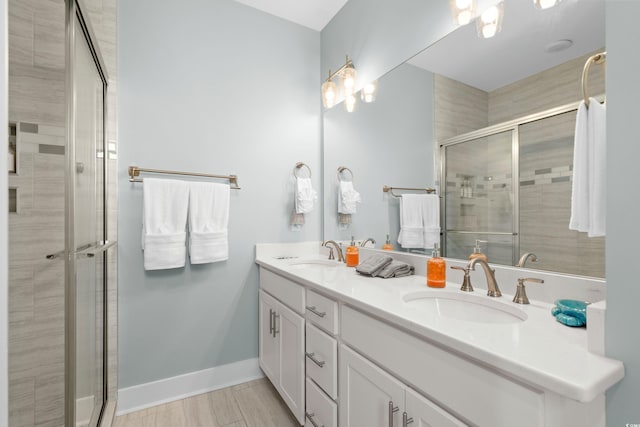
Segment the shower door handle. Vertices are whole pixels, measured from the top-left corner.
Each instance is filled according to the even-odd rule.
[[[106,242],[101,242],[95,245],[89,245],[89,247],[85,247],[80,250],[76,250],[75,254],[77,257],[88,258],[92,258],[104,252],[113,246],[117,244],[117,241],[104,241]]]

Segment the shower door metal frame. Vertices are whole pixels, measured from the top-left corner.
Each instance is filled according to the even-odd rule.
[[[108,365],[107,361],[108,349],[107,334],[108,330],[107,281],[107,249],[115,244],[107,242],[108,186],[108,155],[107,132],[108,121],[107,100],[108,79],[106,66],[97,44],[97,39],[85,11],[88,11],[82,0],[65,0],[66,50],[66,74],[65,91],[66,113],[66,133],[65,210],[65,361],[65,426],[71,427],[76,425],[76,352],[77,348],[76,335],[77,302],[76,281],[76,258],[81,250],[75,247],[75,207],[76,166],[75,149],[76,145],[75,134],[75,78],[74,69],[76,61],[74,50],[77,37],[84,37],[88,45],[102,83],[102,115],[103,167],[102,171],[103,193],[103,226],[102,233],[104,240],[91,248],[82,248],[83,255],[89,253],[93,256],[103,256],[103,370],[103,403],[98,423],[100,425],[108,397]],[[78,34],[75,26],[76,18],[83,32]]]
[[[440,216],[442,228],[442,242],[443,253],[446,254],[447,229],[446,218],[446,148],[463,143],[504,132],[512,131],[512,171],[513,205],[512,233],[486,232],[458,232],[468,234],[507,235],[513,235],[512,266],[516,263],[519,257],[520,236],[519,227],[519,126],[577,110],[582,101],[570,103],[518,118],[459,135],[436,142],[440,149],[439,182],[442,199]],[[596,97],[601,103],[604,99],[604,94]]]

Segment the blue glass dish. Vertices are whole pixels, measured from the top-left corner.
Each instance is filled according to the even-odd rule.
[[[589,303],[583,301],[567,299],[561,299],[556,301],[556,305],[552,310],[552,315],[554,315],[559,322],[569,326],[581,326],[586,325],[587,320],[586,317],[586,308]]]

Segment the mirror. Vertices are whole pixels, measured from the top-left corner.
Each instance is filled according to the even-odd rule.
[[[383,186],[424,188],[435,187],[451,199],[454,194],[460,199],[462,183],[472,184],[480,197],[486,179],[491,179],[488,174],[457,171],[459,177],[447,175],[441,190],[437,177],[440,171],[440,143],[462,134],[578,101],[582,98],[580,77],[586,57],[604,48],[604,0],[586,0],[563,2],[551,9],[537,10],[529,0],[505,0],[503,31],[491,39],[479,39],[474,24],[459,28],[379,79],[376,101],[370,104],[359,102],[354,113],[347,113],[341,104],[324,112],[324,238],[338,240],[374,238],[379,249],[389,234],[396,249],[403,250],[397,243],[399,227],[399,199],[381,191]],[[517,227],[532,224],[548,225],[550,220],[558,222],[568,234],[559,235],[553,227],[528,230],[527,235],[547,235],[548,239],[535,242],[525,237],[516,239],[519,246],[513,255],[493,243],[482,245],[491,262],[510,264],[523,252],[536,251],[539,261],[526,267],[604,278],[604,238],[589,239],[575,232],[568,232],[568,209],[570,205],[571,155],[575,112],[568,112],[549,121],[529,124],[519,131],[527,138],[520,143],[520,175],[513,180],[520,196]],[[353,185],[363,198],[349,224],[341,224],[337,211],[339,166],[348,167],[353,173]],[[604,66],[592,66],[589,78],[589,91],[592,96],[604,94]],[[445,256],[464,258],[472,252],[475,238],[492,241],[475,234],[473,238],[455,242],[456,251]],[[547,161],[557,157],[558,149],[565,156],[562,165]],[[484,194],[489,198],[509,200],[508,194]],[[584,269],[583,256],[596,263]],[[557,259],[572,258],[569,268]],[[484,151],[485,156],[500,143],[496,142]],[[533,193],[538,199],[522,198]],[[493,137],[498,142],[505,138]]]

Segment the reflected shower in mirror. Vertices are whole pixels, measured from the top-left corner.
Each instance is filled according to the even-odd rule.
[[[513,150],[511,137],[502,145],[486,135],[485,152],[471,157],[470,150],[462,149],[458,163],[440,183],[439,174],[455,163],[450,157],[442,165],[440,145],[468,133],[580,101],[582,97],[580,78],[583,66],[589,55],[604,49],[604,0],[582,0],[560,3],[557,7],[540,11],[530,1],[506,0],[503,31],[491,40],[479,39],[473,26],[461,27],[379,79],[379,94],[375,104],[363,106],[350,116],[339,108],[325,111],[324,122],[324,238],[347,240],[352,234],[358,239],[373,237],[381,244],[389,233],[395,248],[399,225],[398,200],[382,193],[382,185],[423,188],[439,184],[439,194],[458,198],[457,218],[453,210],[442,214],[442,229],[453,224],[462,231],[505,230],[506,235],[489,237],[485,234],[444,236],[443,243],[452,251],[445,256],[466,259],[473,249],[475,239],[490,240],[482,248],[489,253],[489,262],[514,265],[523,252],[536,252],[539,261],[526,267],[590,276],[604,277],[603,264],[592,259],[604,259],[604,238],[590,239],[568,230],[570,195],[574,111],[547,121],[523,125],[520,129],[519,156],[508,156],[509,171],[490,172],[498,165],[490,163],[495,151]],[[354,171],[354,184],[362,196],[363,202],[348,229],[341,229],[337,221],[336,168],[344,163]],[[592,95],[604,95],[604,66],[593,66],[588,79]],[[464,183],[475,195],[487,199],[472,207],[461,191]],[[425,75],[421,86],[410,81],[407,70]],[[481,230],[471,229],[471,221],[486,225]],[[506,182],[486,184],[489,176]],[[424,113],[410,106],[421,103]],[[485,212],[490,206],[499,208],[493,213]],[[492,186],[503,183],[502,189]]]

